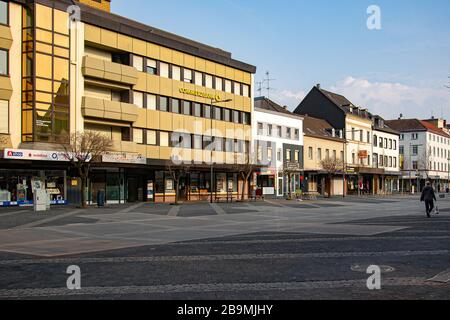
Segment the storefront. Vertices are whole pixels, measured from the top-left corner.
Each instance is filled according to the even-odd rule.
[[[257,189],[260,193],[262,195],[265,197],[276,197],[276,189],[277,191],[276,181],[277,179],[276,170],[272,169],[261,168],[256,174],[256,185]],[[281,180],[281,186],[283,186],[283,180]]]
[[[68,163],[60,153],[47,151],[6,149],[3,153],[3,158],[0,159],[0,206],[33,206],[33,199],[34,187],[39,181],[44,186],[49,196],[51,205],[64,205],[68,203],[67,196],[67,171]]]

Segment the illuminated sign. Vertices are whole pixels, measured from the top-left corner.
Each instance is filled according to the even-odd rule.
[[[216,95],[210,94],[203,92],[193,90],[189,89],[181,88],[179,90],[180,93],[190,95],[199,97],[213,100],[220,101],[221,99],[220,95]]]
[[[49,161],[68,161],[68,160],[64,153],[60,152],[48,151],[33,150],[29,150],[5,149],[4,152],[4,159],[21,160],[26,160]]]

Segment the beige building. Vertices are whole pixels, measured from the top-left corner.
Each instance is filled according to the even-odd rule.
[[[333,129],[331,125],[326,121],[321,119],[306,116],[303,123],[304,127],[304,166],[306,183],[308,192],[317,193],[324,196],[343,195],[345,186],[344,185],[342,166],[344,156],[345,140],[341,138],[342,133]],[[325,165],[323,161],[329,159],[331,166],[336,165],[336,170],[332,170],[332,167]]]
[[[189,164],[190,170],[182,177],[179,191],[183,200],[204,200],[226,194],[237,197],[244,185],[236,171],[236,165],[247,161],[251,138],[251,116],[253,109],[253,77],[256,67],[233,59],[231,53],[196,42],[110,13],[110,0],[84,0],[77,2],[62,0],[37,0],[33,1],[0,1],[0,38],[0,56],[2,63],[0,73],[0,145],[3,155],[0,161],[0,189],[9,192],[11,201],[31,201],[31,181],[41,178],[54,193],[53,200],[62,203],[76,200],[79,188],[73,173],[67,170],[67,164],[55,151],[61,138],[71,133],[88,130],[102,132],[113,140],[115,148],[94,166],[88,192],[91,202],[95,202],[95,197],[99,190],[105,191],[107,203],[118,203],[140,201],[174,201],[175,184],[167,170],[168,164],[173,162]],[[211,162],[214,172],[210,174]]]

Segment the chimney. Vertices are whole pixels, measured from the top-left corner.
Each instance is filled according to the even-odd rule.
[[[78,0],[78,2],[95,8],[98,9],[108,12],[112,11],[111,10],[110,8],[111,0]]]
[[[317,89],[321,89],[321,85],[319,82],[316,86]]]
[[[399,118],[398,119],[398,120],[402,120],[403,118],[403,114],[400,114]]]

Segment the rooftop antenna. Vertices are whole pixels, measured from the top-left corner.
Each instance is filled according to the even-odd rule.
[[[256,83],[258,88],[257,91],[259,93],[258,96],[262,96],[262,88],[263,82],[258,82]]]
[[[270,78],[270,72],[268,71],[267,70],[265,74],[266,78],[263,80],[263,84],[267,84],[267,87],[265,88],[267,91],[267,98],[270,98],[270,92],[274,90],[275,89],[271,87],[271,83],[272,81],[276,81],[276,79],[274,79]]]

